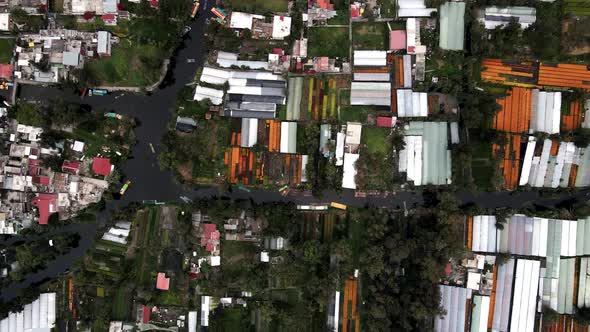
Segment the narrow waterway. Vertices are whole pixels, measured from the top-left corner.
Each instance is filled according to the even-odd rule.
[[[77,232],[80,236],[80,245],[69,252],[48,263],[45,269],[29,275],[21,282],[14,283],[0,290],[0,300],[9,301],[17,296],[20,291],[54,277],[68,270],[75,261],[82,258],[91,247],[97,234],[97,230],[111,217],[113,211],[125,207],[131,202],[140,202],[144,200],[178,201],[182,195],[194,199],[220,196],[217,188],[195,188],[179,184],[174,178],[172,172],[159,170],[158,155],[163,148],[161,138],[166,133],[178,92],[193,80],[194,73],[202,63],[206,53],[203,41],[206,27],[206,17],[210,10],[206,2],[201,9],[201,16],[191,24],[191,30],[172,58],[168,75],[162,86],[150,95],[123,93],[113,93],[106,96],[81,98],[71,91],[48,87],[22,85],[19,99],[30,101],[45,101],[60,96],[65,100],[89,105],[96,111],[112,111],[136,118],[139,122],[136,132],[137,142],[132,151],[132,156],[122,167],[123,173],[132,181],[132,185],[126,195],[120,200],[107,202],[105,210],[97,215],[97,222],[74,224],[33,238],[48,237],[63,232]],[[405,205],[408,209],[424,204],[422,195],[414,192],[402,192],[384,197],[371,196],[364,198],[356,198],[353,191],[346,190],[342,192],[325,191],[321,199],[303,194],[295,194],[284,197],[275,191],[255,190],[248,192],[235,190],[221,195],[236,199],[251,199],[257,203],[280,202],[291,202],[297,204],[303,204],[336,201],[355,207],[378,207],[401,208]],[[510,193],[506,192],[488,193],[459,192],[456,197],[464,204],[471,204],[485,208],[497,208],[501,207],[518,208],[531,204],[548,209],[567,203],[586,202],[588,198],[588,191],[582,191],[573,195],[566,193],[550,198],[542,198],[538,192]],[[28,239],[16,236],[0,242],[6,245]],[[197,59],[190,64],[186,59]],[[151,152],[150,143],[154,148],[156,153]]]

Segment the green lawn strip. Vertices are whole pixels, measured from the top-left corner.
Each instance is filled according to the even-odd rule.
[[[316,27],[308,29],[308,56],[311,57],[321,56],[336,57],[343,57],[347,58],[349,55],[349,41],[348,28],[344,27]]]
[[[221,310],[216,311],[214,315],[211,316],[211,322],[210,331],[246,331],[250,329],[250,311],[244,308],[237,307],[235,308],[225,308]]]
[[[388,136],[390,132],[390,128],[385,128],[364,126],[362,131],[361,140],[361,144],[366,144],[369,152],[374,153],[380,152],[384,154],[387,154],[390,148],[390,145],[388,141]]]
[[[13,39],[0,39],[0,63],[7,64],[8,62],[9,64],[12,57],[15,43]]]
[[[155,298],[154,303],[161,305],[172,306],[182,306],[183,302],[184,291],[179,290],[175,289],[170,289],[167,291],[161,291],[157,292],[157,294]]]
[[[344,123],[347,122],[359,122],[364,123],[367,121],[367,117],[369,113],[375,109],[370,106],[359,106],[341,105],[340,110],[340,122]]]
[[[327,24],[330,25],[348,25],[349,23],[349,19],[350,15],[348,9],[340,9],[342,10],[337,10],[337,15],[331,19],[327,20]]]

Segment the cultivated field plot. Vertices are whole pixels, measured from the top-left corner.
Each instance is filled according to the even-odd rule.
[[[341,58],[349,58],[349,32],[347,27],[315,27],[308,29],[308,57],[313,57],[326,56],[332,58],[338,57]]]
[[[521,161],[521,152],[522,136],[515,134],[508,134],[506,137],[506,144],[502,146],[493,143],[492,151],[493,149],[493,155],[502,159],[498,166],[504,178],[505,182],[503,187],[508,190],[514,190],[517,186],[519,182],[519,176]]]
[[[389,31],[386,23],[382,22],[364,22],[362,23],[353,23],[352,33],[353,47],[356,50],[388,50]]]
[[[586,0],[564,0],[564,2],[563,9],[565,13],[570,13],[574,15],[581,16],[590,16],[590,3]]]
[[[14,46],[15,43],[13,39],[0,39],[0,63],[7,64],[5,63],[10,63],[13,54]]]
[[[579,100],[569,102],[564,100],[561,111],[561,131],[572,131],[580,128],[582,123],[584,110],[581,101]]]
[[[563,52],[569,55],[582,55],[590,53],[590,13],[585,16],[579,16],[572,18],[562,20],[561,39],[561,43]],[[587,8],[590,11],[590,2],[586,2]]]
[[[504,98],[496,99],[501,108],[499,112],[495,114],[493,122],[493,128],[497,130],[515,133],[523,133],[528,132],[531,117],[532,107],[532,90],[518,87],[512,89],[509,93],[509,95]]]
[[[349,88],[350,80],[350,76],[346,75],[334,75],[332,76],[326,76],[322,78],[308,77],[303,82],[302,94],[300,111],[300,118],[303,120],[326,121],[332,119],[336,119],[339,103],[339,96],[348,95],[348,90],[342,90]]]

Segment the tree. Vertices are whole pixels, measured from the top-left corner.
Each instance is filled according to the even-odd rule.
[[[587,147],[590,143],[590,129],[588,128],[579,128],[574,131],[574,143],[576,147],[583,148]]]
[[[15,105],[14,110],[16,114],[16,119],[19,123],[32,126],[39,127],[43,127],[46,123],[44,116],[38,106],[33,104],[25,103],[19,103]]]

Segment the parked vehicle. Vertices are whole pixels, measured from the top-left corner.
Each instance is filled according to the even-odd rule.
[[[128,189],[130,184],[131,184],[131,181],[129,180],[125,182],[125,183],[120,190],[120,192],[119,192],[122,197]]]

